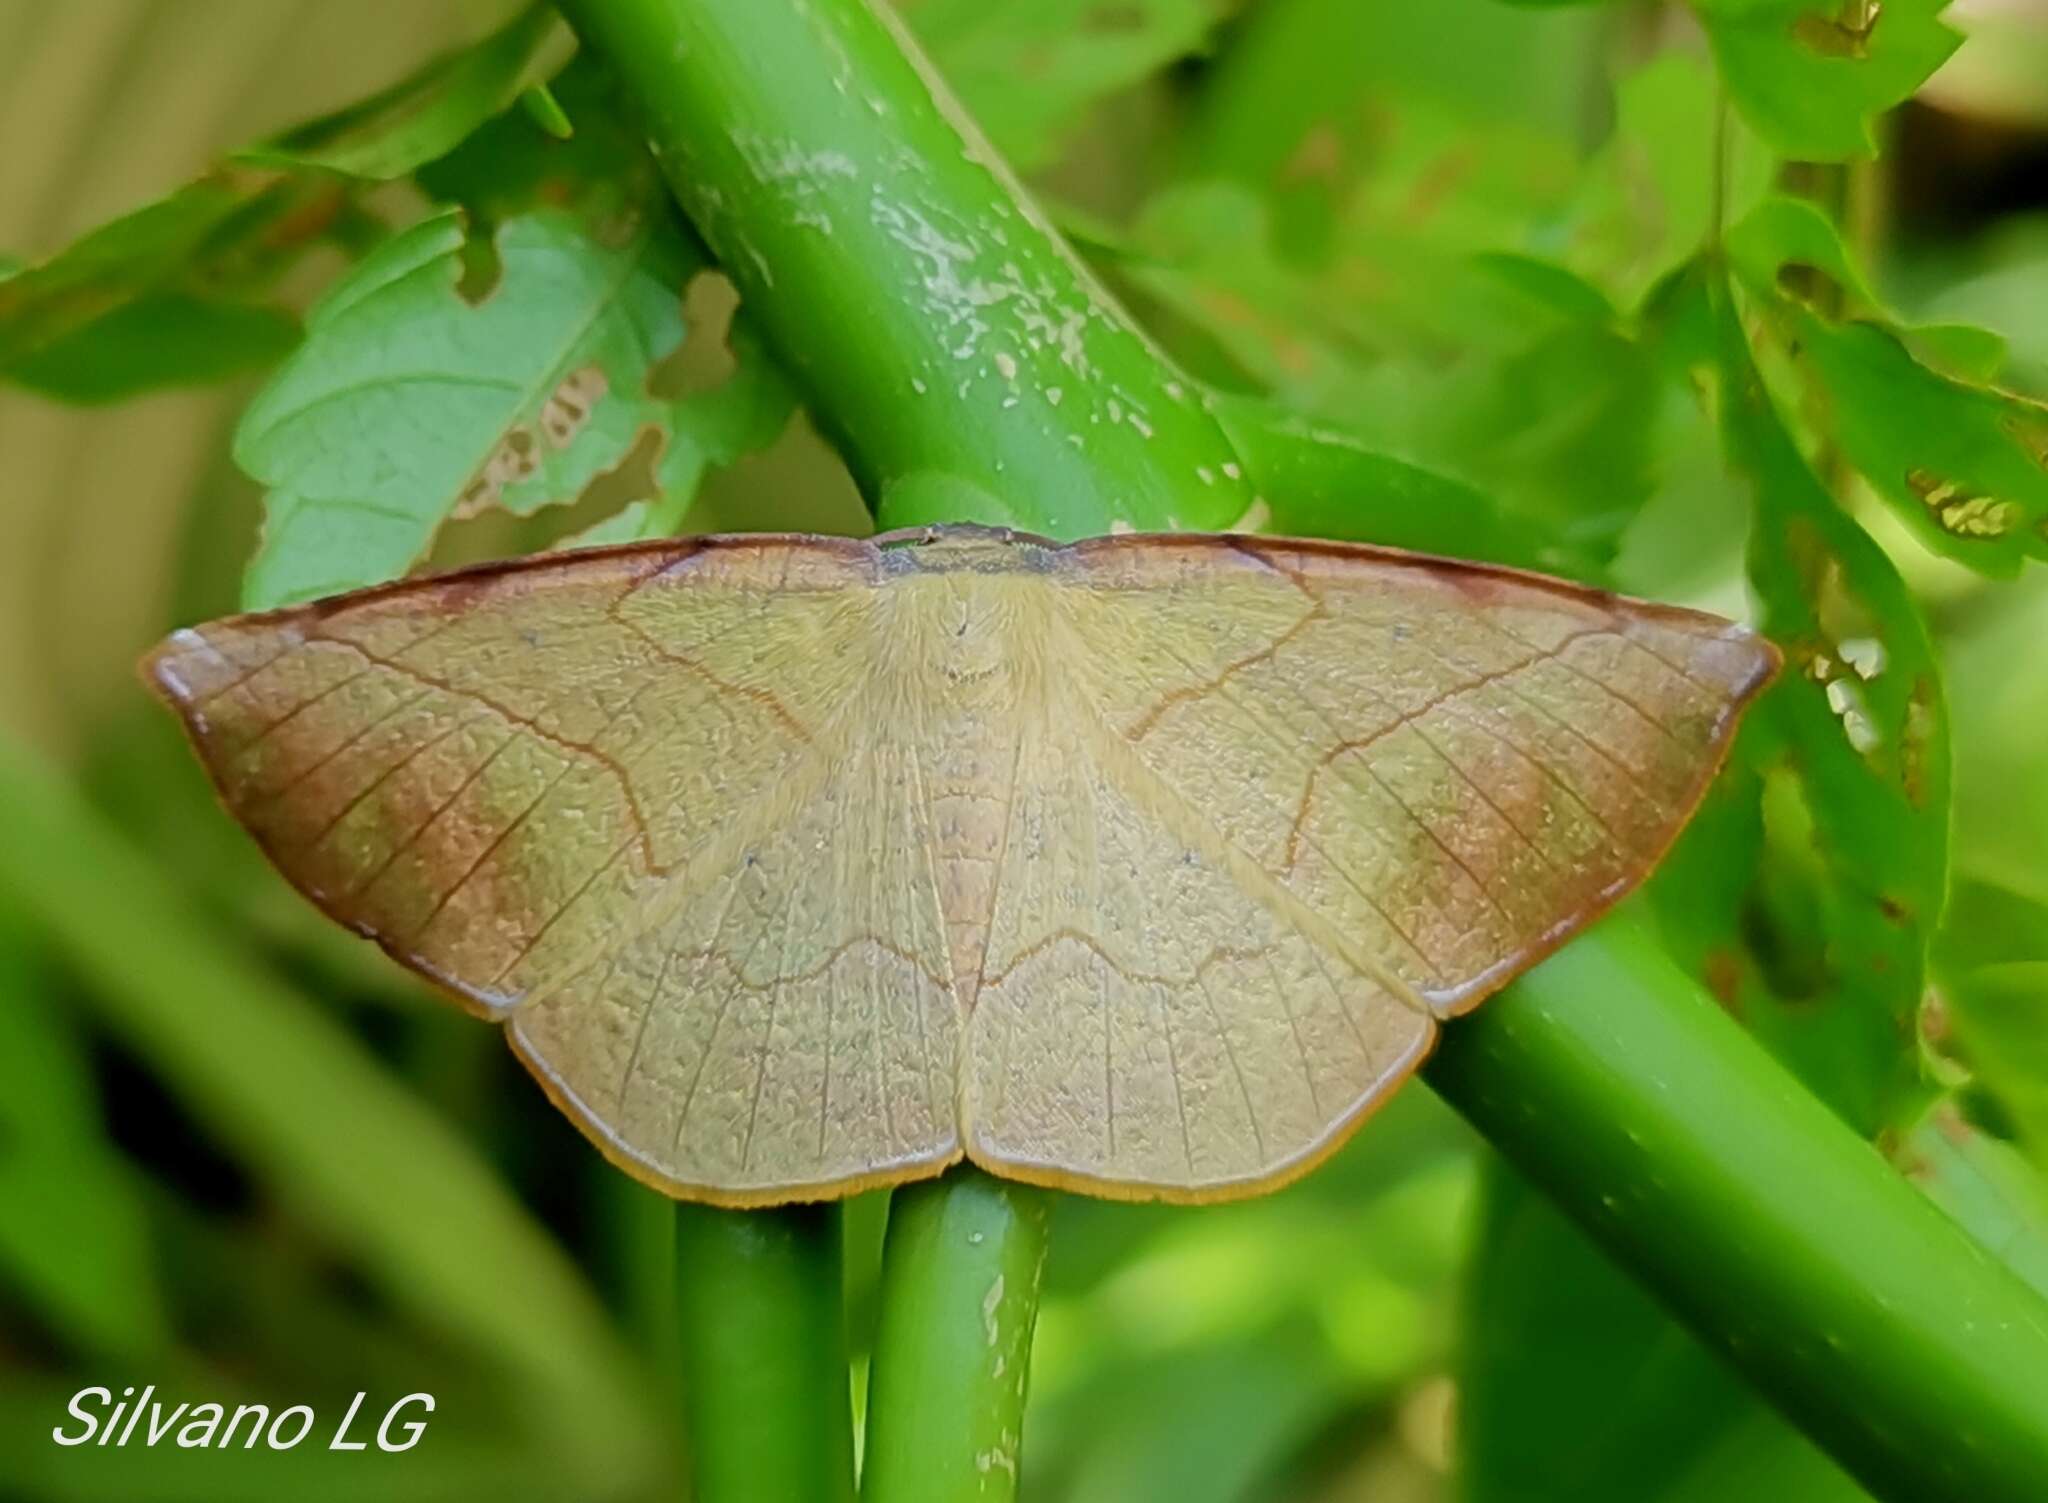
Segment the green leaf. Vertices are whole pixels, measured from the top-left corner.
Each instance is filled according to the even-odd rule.
[[[1941,678],[1926,624],[1888,556],[1824,490],[1783,425],[1753,361],[1726,282],[1691,283],[1689,310],[1670,311],[1675,341],[1691,350],[1694,377],[1715,395],[1729,461],[1754,489],[1748,575],[1762,608],[1762,626],[1787,655],[1784,673],[1754,711],[1739,754],[1761,781],[1761,801],[1751,813],[1737,794],[1734,818],[1750,826],[1722,856],[1739,873],[1738,849],[1762,850],[1761,871],[1739,914],[1721,911],[1726,935],[1744,934],[1755,970],[1705,978],[1722,999],[1741,1010],[1752,985],[1788,1007],[1744,1018],[1797,1064],[1811,1085],[1866,1134],[1902,1120],[1922,1099],[1915,1042],[1929,940],[1939,922],[1947,886],[1951,754]],[[1709,821],[1686,837],[1687,844],[1731,839],[1726,822]],[[1841,1015],[1818,1034],[1814,1019]]]
[[[1274,254],[1264,203],[1238,184],[1183,184],[1154,198],[1130,242],[1109,249],[1119,274],[1170,317],[1200,332],[1219,359],[1218,384],[1251,384],[1341,430],[1362,446],[1490,496],[1521,537],[1462,541],[1448,550],[1474,556],[1529,550],[1538,535],[1545,539],[1545,566],[1585,576],[1602,568],[1654,484],[1655,443],[1666,394],[1651,359],[1598,288],[1556,263],[1503,251],[1424,254],[1413,262],[1362,269],[1343,265],[1324,278],[1306,274]],[[1409,311],[1426,305],[1430,326],[1407,326]]]
[[[478,231],[544,207],[572,208],[596,224],[627,215],[658,215],[670,218],[679,234],[695,239],[676,213],[641,128],[622,110],[620,86],[612,72],[588,54],[579,53],[550,83],[547,94],[571,128],[566,135],[530,111],[507,111],[486,123],[449,154],[421,168],[416,179],[435,198],[467,209]]]
[[[348,199],[339,185],[240,169],[217,173],[89,233],[54,256],[0,281],[0,376],[69,400],[103,401],[158,385],[217,379],[268,362],[290,346],[294,320],[257,299],[308,251],[332,237],[345,222]]]
[[[1476,488],[1376,451],[1352,433],[1298,416],[1282,405],[1255,398],[1215,394],[1211,406],[1241,458],[1253,486],[1267,508],[1262,518],[1245,525],[1281,535],[1357,541],[1531,568],[1559,562],[1544,550],[1538,530],[1501,510],[1491,498]]]
[[[2038,1291],[2048,1294],[2048,1184],[2012,1146],[1976,1128],[1952,1102],[1943,1102],[1918,1124],[1898,1154],[1904,1171],[1983,1246]]]
[[[1606,319],[1566,323],[1499,357],[1469,361],[1435,392],[1419,418],[1416,457],[1474,483],[1556,535],[1572,551],[1603,567],[1612,558],[1622,532],[1651,494],[1655,478],[1656,440],[1663,394],[1654,362],[1645,347]]]
[[[1974,1073],[1976,1086],[1989,1097],[2003,1126],[2042,1172],[2048,1172],[2048,904],[1990,882],[1960,879],[1935,953],[1942,986],[1946,1043]]]
[[[1993,577],[2012,578],[2027,558],[2048,558],[2048,406],[1946,373],[1995,369],[2004,351],[1996,335],[1956,325],[1917,329],[1902,325],[1876,301],[1825,215],[1805,201],[1780,197],[1767,200],[1729,233],[1729,254],[1746,286],[1768,311],[1800,368],[1826,397],[1830,433],[1848,459],[1930,547]]]
[[[1939,18],[1948,0],[1692,0],[1733,101],[1760,136],[1783,155],[1806,160],[1833,161],[1874,155],[1871,118],[1905,101],[1960,44],[1960,35]]]
[[[1154,196],[1127,239],[1096,247],[1110,255],[1119,275],[1162,313],[1185,323],[1212,344],[1217,379],[1259,386],[1300,406],[1324,412],[1350,406],[1370,333],[1339,294],[1281,260],[1273,250],[1268,206],[1248,188],[1222,181],[1180,183]]]
[[[153,389],[214,381],[272,364],[297,337],[293,315],[263,302],[263,296],[310,248],[334,240],[354,249],[370,238],[349,178],[389,180],[443,155],[561,62],[569,45],[568,33],[549,7],[535,5],[476,47],[441,58],[391,90],[241,154],[195,183],[95,230],[42,263],[0,281],[0,376],[64,401],[107,403]]]
[[[1200,49],[1218,16],[1214,0],[1031,0],[1027,3],[992,3],[988,0],[924,0],[907,8],[910,24],[994,144],[1021,170],[1046,166],[1090,106]]]
[[[1622,308],[1633,309],[1652,286],[1699,250],[1720,217],[1740,215],[1768,188],[1775,163],[1767,150],[1736,120],[1722,130],[1720,91],[1711,70],[1698,58],[1676,50],[1664,52],[1622,79],[1616,89],[1616,121],[1609,140],[1591,160],[1573,212],[1569,260],[1574,269],[1612,292]],[[1717,154],[1722,180],[1716,202]]]
[[[283,309],[237,302],[208,300],[180,292],[147,293],[16,362],[8,373],[12,380],[43,395],[74,404],[110,403],[156,389],[209,384],[271,365],[288,353],[299,340],[299,321]]]
[[[446,154],[490,118],[505,110],[528,88],[544,81],[567,57],[574,41],[550,6],[535,3],[490,36],[472,46],[445,54],[390,88],[335,113],[297,127],[272,140],[236,153],[234,160],[268,167],[316,169],[372,180],[394,180]]]
[[[1993,577],[2012,578],[2027,558],[2048,558],[2048,406],[1945,378],[1921,364],[1894,333],[1866,322],[1823,329],[1820,321],[1802,312],[1794,320],[1809,336],[1805,354],[1820,385],[1835,399],[1835,433],[1847,457],[1931,547]]]
[[[459,214],[443,213],[396,237],[332,289],[309,315],[307,342],[247,409],[236,439],[236,461],[269,488],[262,547],[250,568],[244,597],[252,608],[305,599],[394,577],[421,560],[445,520],[496,505],[519,515],[576,500],[590,481],[623,462],[646,430],[672,441],[674,404],[653,393],[653,372],[684,338],[681,287],[703,263],[656,218],[646,218],[617,241],[600,242],[571,214],[549,210],[506,222],[495,239],[498,282],[473,305],[460,292],[466,244]]]

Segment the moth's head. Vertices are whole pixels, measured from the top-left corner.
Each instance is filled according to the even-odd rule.
[[[1043,537],[1010,529],[972,524],[948,524],[905,529],[878,536],[873,542],[882,552],[885,571],[891,574],[968,572],[979,573],[1043,572],[1050,567],[1059,545]]]

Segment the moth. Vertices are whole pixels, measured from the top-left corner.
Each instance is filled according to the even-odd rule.
[[[227,808],[310,900],[505,1031],[549,1096],[618,1166],[671,1195],[737,1207],[827,1197],[936,1174],[964,1156],[998,1175],[1108,1196],[1196,1202],[1256,1194],[1300,1175],[1328,1154],[1425,1058],[1439,1029],[1584,927],[1653,868],[1703,795],[1746,705],[1778,667],[1770,644],[1725,620],[1510,570],[1359,546],[1219,535],[1121,535],[1070,543],[963,525],[852,539],[789,535],[720,536],[544,555],[179,630],[145,660],[146,677],[182,719]]]

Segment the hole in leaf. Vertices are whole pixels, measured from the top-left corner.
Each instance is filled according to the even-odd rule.
[[[465,236],[458,254],[459,272],[456,285],[457,294],[467,306],[476,307],[485,302],[497,288],[503,276],[503,262],[492,234],[472,232]]]
[[[1793,39],[1801,45],[1824,57],[1860,60],[1868,59],[1873,33],[1884,11],[1880,0],[1848,0],[1833,17],[1809,13],[1800,17],[1792,28]]]
[[[1823,318],[1833,320],[1846,305],[1844,288],[1838,279],[1821,267],[1803,261],[1786,261],[1779,266],[1775,279],[1777,287],[1782,294]]]
[[[1915,467],[1906,473],[1906,485],[1920,499],[1939,526],[1953,536],[1975,539],[1994,539],[2008,534],[2020,519],[2020,508],[2016,503],[1971,490],[1959,483],[1945,479],[1926,467]]]
[[[1844,733],[1853,749],[1867,758],[1883,745],[1883,735],[1871,714],[1860,687],[1849,677],[1834,677],[1827,682],[1825,691],[1828,706],[1841,722]]]
[[[538,443],[532,431],[522,423],[510,429],[494,449],[477,474],[464,489],[451,513],[453,520],[467,519],[499,505],[507,488],[531,476],[539,466]]]
[[[722,272],[706,270],[693,277],[684,292],[684,324],[689,333],[679,346],[649,371],[646,385],[649,395],[668,401],[678,401],[722,387],[735,373],[736,361],[729,344],[732,321],[739,302],[737,291]]]
[[[609,389],[608,377],[600,366],[591,363],[573,372],[562,381],[543,404],[539,417],[540,426],[550,443],[559,450],[568,448],[590,417],[593,410]]]
[[[655,474],[670,436],[655,424],[645,425],[632,446],[616,464],[590,478],[573,501],[547,507],[530,516],[517,516],[488,505],[452,516],[437,534],[427,567],[438,570],[552,548],[613,517],[632,503],[654,501],[660,493]]]

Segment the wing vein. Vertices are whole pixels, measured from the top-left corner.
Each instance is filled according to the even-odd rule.
[[[1238,1057],[1207,979],[1207,972],[1205,968],[1197,971],[1196,977],[1242,1097],[1260,1162],[1260,1168],[1264,1166],[1267,1154],[1256,1108]]]
[[[515,731],[507,729],[503,737],[420,824],[398,843],[379,865],[343,896],[353,896],[367,891],[404,856],[417,846],[432,826],[437,823],[502,754],[518,741]],[[450,730],[449,735],[456,734],[462,727],[486,718],[487,711]],[[392,774],[387,773],[361,795],[366,798]],[[417,750],[423,752],[443,738],[436,738]],[[349,811],[345,811],[332,822],[337,827]],[[417,752],[405,758],[400,767],[414,760]]]
[[[953,975],[951,949],[945,923],[936,865],[929,799],[920,747],[925,736],[919,735],[920,745],[911,746],[908,760],[913,782],[912,796],[905,803],[905,833],[923,852],[937,929],[935,943],[942,957],[947,990],[957,1011],[959,1007],[958,981]],[[934,1123],[940,1120],[932,1089],[929,1033],[923,1002],[912,994],[918,1025],[921,1070],[925,1088],[927,1114]],[[921,729],[928,730],[928,719],[921,719]],[[915,936],[908,936],[913,946]]]
[[[285,783],[274,789],[267,790],[250,801],[250,809],[279,802],[376,731],[406,712],[432,693],[432,689],[422,688],[419,692],[372,719],[310,765],[294,773]]]
[[[1329,852],[1310,836],[1309,844],[1329,861],[1330,866],[1427,968],[1435,968],[1435,962],[1378,901],[1340,864],[1329,858]],[[1257,866],[1258,862],[1203,816],[1194,802],[1155,768],[1144,764],[1161,786],[1172,791],[1185,810],[1208,825],[1215,836]],[[1255,714],[1245,713],[1244,720],[1276,745],[1288,750],[1290,744],[1270,728]],[[1385,849],[1392,851],[1393,847],[1379,831],[1361,823],[1361,827]],[[1224,701],[1242,712],[1248,711],[1248,706],[1235,696],[1223,694]],[[1197,671],[1169,646],[1161,649],[1191,671]],[[1095,718],[1106,734],[1116,733],[1098,714]]]

